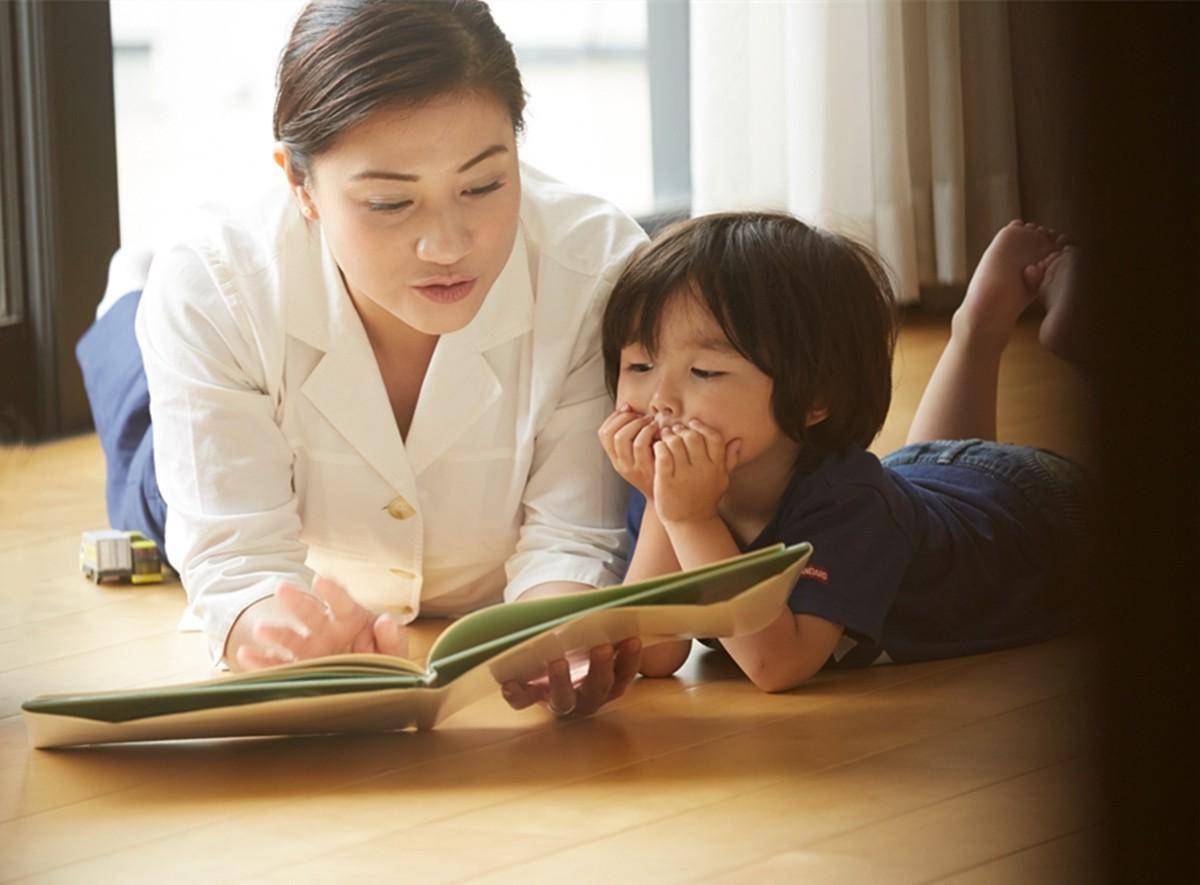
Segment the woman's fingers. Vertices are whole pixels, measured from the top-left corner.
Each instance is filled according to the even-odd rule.
[[[622,695],[637,675],[640,667],[642,647],[641,638],[633,637],[620,642],[616,648],[616,655],[613,667],[613,682],[607,699],[616,699]]]
[[[305,650],[310,637],[295,630],[291,627],[282,624],[266,622],[260,622],[254,625],[251,636],[263,649],[277,653],[282,652],[285,656],[282,660],[294,660],[306,657]]]
[[[544,702],[550,711],[561,718],[573,715],[588,715],[595,712],[606,703],[622,695],[638,673],[642,649],[640,638],[634,637],[615,645],[602,645],[591,648],[588,653],[588,671],[577,687],[572,683],[571,668],[567,659],[560,659],[548,664],[546,676],[527,682],[511,680],[501,684],[501,693],[512,709],[521,710],[539,702]]]
[[[543,692],[536,690],[533,686],[512,680],[501,684],[501,690],[502,694],[507,703],[515,710],[522,710],[542,700]]]
[[[407,632],[401,624],[390,614],[385,613],[379,615],[372,624],[376,650],[380,653],[404,658],[408,653]]]
[[[237,650],[236,657],[239,668],[243,670],[256,670],[291,662],[289,659],[272,650],[257,648],[247,645],[243,645]]]
[[[286,611],[302,624],[312,635],[321,631],[322,627],[328,620],[328,610],[322,602],[290,583],[280,583],[275,590],[275,596]]]
[[[575,711],[577,703],[577,692],[571,680],[570,666],[566,659],[560,659],[551,663],[548,668],[548,683],[546,701],[549,708],[556,716],[563,717],[570,715]]]
[[[362,608],[340,584],[317,574],[312,585],[314,592],[324,601],[333,617],[340,620],[351,619],[358,614]]]
[[[603,645],[592,648],[589,653],[589,666],[588,673],[578,687],[576,694],[576,701],[573,712],[579,715],[588,715],[596,711],[609,698],[614,682],[614,651],[612,645]]]

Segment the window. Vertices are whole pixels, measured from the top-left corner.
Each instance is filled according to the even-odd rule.
[[[0,318],[0,442],[70,433],[90,426],[90,413],[74,356],[74,345],[89,323],[104,284],[106,264],[117,244],[117,202],[111,94],[111,48],[108,7],[106,2],[0,3]]]
[[[236,199],[280,175],[271,158],[275,62],[304,0],[189,0],[111,0],[122,243],[149,247],[193,206]],[[525,160],[578,188],[600,194],[638,217],[678,209],[686,203],[687,175],[686,0],[495,0],[490,4],[497,23],[513,43],[529,97],[521,150]]]

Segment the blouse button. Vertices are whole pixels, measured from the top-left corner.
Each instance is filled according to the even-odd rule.
[[[403,496],[398,495],[387,504],[388,505],[384,508],[392,518],[399,520],[405,520],[415,515],[416,511],[407,501]]]
[[[415,573],[406,569],[400,568],[392,568],[388,570],[395,576],[405,580],[411,580],[416,577]]]

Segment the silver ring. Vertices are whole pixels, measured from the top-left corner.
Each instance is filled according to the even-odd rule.
[[[575,711],[578,705],[578,698],[576,697],[570,708],[564,711],[553,710],[557,718],[566,718],[572,715]]]

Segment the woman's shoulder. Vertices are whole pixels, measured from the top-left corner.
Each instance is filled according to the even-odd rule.
[[[613,275],[623,267],[632,253],[648,239],[636,220],[609,201],[568,186],[526,163],[521,163],[522,201],[521,218],[530,249],[543,261],[549,260],[574,273],[596,277]]]
[[[198,340],[209,334],[237,349],[248,366],[280,361],[290,313],[287,302],[305,298],[305,291],[320,286],[322,264],[318,233],[307,231],[285,187],[263,191],[238,205],[205,205],[194,210],[156,249],[138,312],[142,336],[165,340]]]
[[[241,276],[258,274],[275,264],[285,255],[298,257],[305,250],[297,250],[294,241],[304,235],[303,221],[292,205],[287,187],[272,184],[236,203],[203,204],[189,214],[155,252],[160,253],[190,253],[220,276]]]

